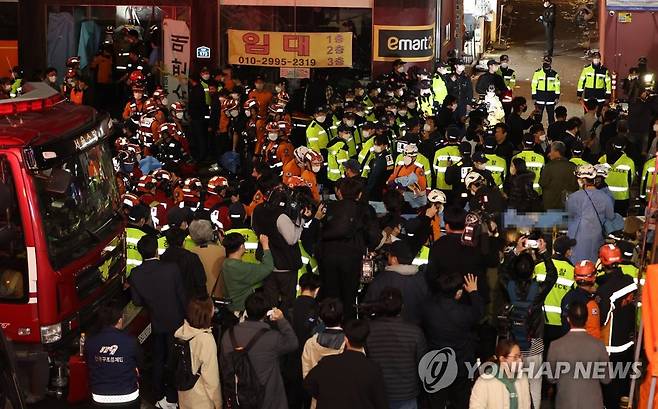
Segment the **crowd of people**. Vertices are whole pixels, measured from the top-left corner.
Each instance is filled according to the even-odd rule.
[[[434,74],[396,60],[391,71],[368,83],[335,84],[323,73],[294,90],[284,77],[270,84],[261,76],[247,78],[237,67],[203,68],[189,78],[189,100],[172,103],[150,74],[136,68],[120,79],[127,93],[124,108],[116,112],[115,165],[126,220],[127,274],[133,304],[147,308],[151,321],[151,395],[143,392],[136,340],[124,332],[120,305],[104,306],[98,319],[102,329],[87,341],[86,352],[94,403],[100,407],[138,407],[142,396],[152,396],[158,408],[418,408],[539,408],[543,399],[554,399],[558,408],[616,408],[628,391],[628,379],[576,380],[565,375],[551,378],[516,376],[519,366],[564,360],[633,361],[636,326],[640,224],[638,207],[652,194],[658,124],[658,106],[653,87],[642,83],[647,66],[636,67],[623,86],[629,98],[627,112],[611,99],[610,75],[596,52],[577,83],[585,113],[570,113],[560,104],[560,80],[548,56],[532,78],[532,101],[513,95],[516,79],[508,55],[489,62],[475,84],[463,61],[456,58],[439,64]],[[432,394],[418,367],[427,352],[451,348],[456,364],[455,381]],[[568,223],[560,229],[524,229],[506,225],[504,214],[565,212]],[[73,103],[89,103],[79,92],[82,81],[72,57],[61,92]],[[486,361],[504,375],[474,379],[467,368]],[[48,71],[45,80],[57,85],[56,72]],[[541,124],[546,110],[549,127]]]

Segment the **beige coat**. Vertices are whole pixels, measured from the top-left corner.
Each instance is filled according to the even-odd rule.
[[[186,340],[190,339],[190,346],[192,362],[192,370],[194,374],[200,369],[200,376],[195,385],[191,390],[178,392],[179,404],[180,409],[222,409],[222,403],[216,343],[210,329],[198,329],[191,326],[185,320],[183,325],[175,333],[175,337],[181,339]]]
[[[497,379],[484,376],[480,376],[475,383],[471,393],[469,409],[509,409],[509,394],[504,384]],[[531,401],[528,378],[524,375],[516,380],[515,384],[518,397],[518,409],[531,409]]]
[[[222,273],[222,268],[226,255],[225,249],[221,245],[215,244],[209,244],[204,246],[196,246],[190,250],[192,252],[198,255],[204,267],[206,275],[206,285],[208,293],[212,296],[220,298],[224,296],[224,285]],[[219,281],[213,294],[213,288],[218,279],[219,276]]]
[[[304,379],[313,367],[314,368],[323,357],[327,356],[340,354],[344,351],[345,345],[344,341],[339,350],[322,346],[317,341],[318,334],[315,334],[306,341],[302,355],[302,374]],[[311,405],[311,409],[315,409],[317,405],[316,399],[312,397]]]

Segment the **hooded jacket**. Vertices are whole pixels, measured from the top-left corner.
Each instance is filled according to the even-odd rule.
[[[183,324],[175,333],[175,337],[182,340],[189,340],[192,362],[192,373],[200,373],[200,376],[193,388],[187,391],[178,391],[179,403],[180,409],[217,409],[222,408],[222,402],[216,344],[210,328],[204,329],[193,328],[185,319]]]

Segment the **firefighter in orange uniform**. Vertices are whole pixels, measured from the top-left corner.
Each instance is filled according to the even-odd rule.
[[[287,185],[288,183],[288,179],[293,176],[301,176],[302,170],[304,166],[305,157],[309,149],[305,146],[298,146],[293,152],[293,160],[286,163],[283,167],[282,182]]]
[[[405,146],[403,160],[397,163],[392,174],[389,177],[387,183],[395,187],[402,192],[405,200],[412,208],[417,209],[425,205],[427,201],[426,191],[427,182],[423,166],[415,162],[419,151],[416,144],[410,143]]]
[[[133,95],[132,97],[126,104],[123,111],[122,118],[125,120],[132,119],[138,124],[139,119],[144,111],[144,105],[147,99],[145,95],[145,90],[144,86],[139,84],[132,87]]]
[[[268,108],[271,103],[273,96],[271,92],[264,89],[265,82],[261,76],[257,76],[254,83],[254,88],[248,95],[249,100],[252,98],[257,100],[259,109],[259,115],[262,117],[266,117]]]
[[[323,165],[323,158],[321,154],[310,149],[309,149],[305,156],[304,166],[300,177],[305,180],[308,186],[310,187],[313,198],[316,202],[320,202],[321,198],[319,192],[319,188],[317,182],[317,174],[321,169]]]
[[[569,326],[567,319],[567,314],[570,304],[577,301],[587,305],[588,312],[588,316],[585,327],[587,333],[596,338],[600,338],[601,334],[601,328],[599,307],[595,297],[596,287],[596,268],[593,262],[589,260],[584,260],[577,263],[574,269],[574,280],[577,286],[573,288],[563,297],[561,305],[563,329],[568,332]]]
[[[281,128],[278,122],[269,122],[266,127],[268,143],[263,146],[262,156],[264,161],[269,165],[272,170],[282,173],[282,168],[288,161],[293,160],[293,155],[294,147],[287,139],[286,130]]]

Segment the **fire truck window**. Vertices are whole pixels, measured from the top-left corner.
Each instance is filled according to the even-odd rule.
[[[38,172],[35,176],[44,231],[47,239],[51,263],[56,269],[86,254],[101,242],[107,240],[116,226],[112,221],[118,219],[114,217],[118,204],[118,191],[113,174],[112,158],[107,146],[103,143],[67,159],[50,169]]]
[[[22,226],[14,182],[9,165],[6,159],[0,157],[0,301],[12,301],[17,302],[24,301],[27,297],[26,285],[27,265],[27,252],[24,242]]]

